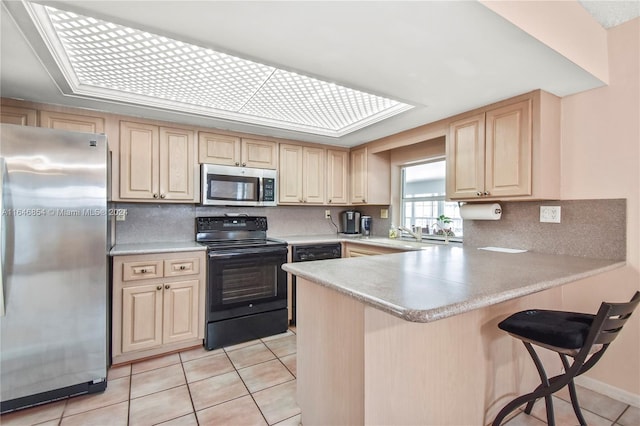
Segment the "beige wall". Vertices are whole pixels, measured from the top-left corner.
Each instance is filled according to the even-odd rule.
[[[623,301],[631,297],[633,292],[640,289],[640,18],[608,30],[608,39],[610,84],[605,87],[562,98],[562,115],[561,190],[563,199],[627,198],[627,266],[607,274],[564,286],[563,297],[567,309],[595,312],[602,300]],[[640,401],[640,311],[634,317],[597,366],[586,376],[629,393],[636,401]],[[616,218],[611,218],[611,225],[603,222],[602,226],[616,226]]]

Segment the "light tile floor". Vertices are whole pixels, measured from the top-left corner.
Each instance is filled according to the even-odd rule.
[[[101,394],[81,396],[12,413],[0,417],[0,424],[4,426],[21,425],[61,426],[152,425],[176,426],[235,425],[262,425],[297,426],[300,421],[300,410],[296,403],[296,342],[295,327],[286,333],[209,352],[199,348],[110,369],[107,390]],[[585,418],[590,426],[640,426],[640,409],[620,402],[578,386],[578,395]],[[553,396],[557,426],[577,425],[569,399],[568,392],[564,389]],[[507,422],[506,426],[541,426],[547,424],[543,400],[537,402],[531,416],[521,412]]]
[[[205,425],[298,425],[300,421],[300,410],[296,402],[296,342],[295,327],[285,333],[209,352],[199,348],[110,369],[108,373],[108,385],[105,393],[81,396],[7,414],[0,417],[0,424],[4,426],[21,425],[61,426],[152,425],[176,426]]]
[[[577,385],[577,394],[583,415],[589,426],[640,426],[640,409],[621,402]],[[555,420],[557,426],[571,426],[578,425],[570,400],[569,392],[566,387],[553,396]],[[505,424],[509,426],[542,426],[547,424],[544,400],[538,400],[534,406],[531,416],[521,412]]]

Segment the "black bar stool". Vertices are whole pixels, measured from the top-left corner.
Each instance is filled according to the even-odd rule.
[[[607,348],[616,337],[629,317],[640,301],[640,291],[637,291],[629,303],[602,303],[596,315],[568,312],[544,310],[529,310],[516,313],[499,323],[498,327],[516,338],[522,340],[538,371],[542,383],[532,392],[518,397],[503,407],[491,425],[499,426],[506,416],[526,402],[525,414],[530,414],[534,404],[538,398],[545,398],[547,419],[548,426],[555,426],[552,398],[552,394],[568,385],[573,408],[580,425],[588,425],[583,417],[578,403],[574,381],[574,377],[582,374],[592,368],[603,355]],[[548,379],[541,362],[532,344],[545,348],[558,353],[564,367],[564,373]],[[568,355],[574,359],[572,365],[568,359]]]

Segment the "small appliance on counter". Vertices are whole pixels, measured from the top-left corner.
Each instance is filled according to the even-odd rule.
[[[361,227],[360,225],[361,232],[363,236],[370,236],[371,234],[372,220],[371,216],[362,216],[361,219]]]
[[[361,216],[360,212],[352,210],[348,210],[341,213],[341,226],[343,234],[360,234],[360,222]]]

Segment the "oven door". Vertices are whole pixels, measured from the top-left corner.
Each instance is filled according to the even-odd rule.
[[[209,251],[209,258],[207,298],[207,321],[214,321],[273,310],[282,308],[287,306],[287,280],[286,273],[281,267],[287,260],[287,247],[273,247],[245,248],[226,251]]]

